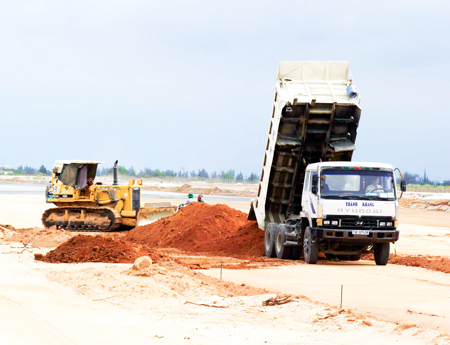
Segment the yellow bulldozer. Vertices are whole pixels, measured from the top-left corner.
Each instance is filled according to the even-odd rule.
[[[74,160],[72,161],[56,161],[52,174],[51,184],[46,188],[46,202],[55,204],[57,208],[50,208],[43,213],[42,222],[46,229],[54,226],[58,229],[77,231],[111,231],[121,229],[130,229],[136,226],[151,222],[175,213],[177,208],[170,203],[146,204],[141,205],[141,197],[142,180],[129,180],[128,185],[118,185],[118,170],[116,161],[113,168],[114,180],[112,185],[106,185],[95,181],[98,165],[103,162]]]

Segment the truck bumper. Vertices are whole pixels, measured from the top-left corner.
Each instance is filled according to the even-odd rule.
[[[316,227],[315,229],[314,227],[316,240],[322,239],[333,240],[355,241],[380,242],[396,242],[399,238],[399,231],[394,229],[394,230],[375,230],[343,229],[334,229],[320,228]],[[354,234],[359,231],[368,231],[369,233],[364,235],[362,234]]]

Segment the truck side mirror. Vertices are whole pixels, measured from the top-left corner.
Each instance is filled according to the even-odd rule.
[[[318,180],[318,176],[317,175],[313,175],[312,177],[311,192],[316,195],[317,195]]]
[[[403,180],[401,182],[401,190],[402,192],[406,192],[406,182],[407,181]]]

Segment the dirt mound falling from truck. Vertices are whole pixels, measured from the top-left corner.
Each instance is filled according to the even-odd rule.
[[[125,234],[118,234],[114,237],[102,235],[80,235],[73,237],[45,255],[36,255],[37,260],[55,263],[98,262],[123,263],[131,263],[140,256],[149,255],[156,262],[161,254],[158,249],[174,248],[193,254],[204,253],[215,256],[230,256],[252,258],[261,258],[264,254],[264,234],[253,221],[248,221],[245,213],[231,208],[225,205],[211,205],[200,203],[194,203],[181,209],[175,214],[148,225],[138,227]]]
[[[247,214],[222,204],[212,205],[201,203],[194,203],[182,208],[174,215],[154,223],[133,229],[124,238],[134,243],[149,245],[161,248],[175,248],[194,253],[206,253],[220,255],[231,255],[264,256],[264,233],[260,230],[255,222],[247,220]]]

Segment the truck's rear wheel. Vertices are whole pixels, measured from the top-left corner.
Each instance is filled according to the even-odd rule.
[[[316,263],[318,259],[319,250],[319,246],[317,242],[313,242],[312,231],[310,227],[307,227],[305,230],[303,245],[304,252],[305,262],[309,264],[316,264]]]
[[[273,230],[273,224],[271,223],[266,226],[265,233],[265,253],[267,257],[272,258],[276,257],[275,251],[274,240],[275,235]]]
[[[275,252],[278,259],[286,259],[290,258],[292,246],[286,246],[285,244],[286,238],[285,231],[283,225],[279,225],[276,230],[275,245]]]
[[[388,263],[390,252],[390,244],[391,243],[388,242],[384,243],[380,243],[374,244],[374,256],[376,264],[377,265],[385,265]]]

